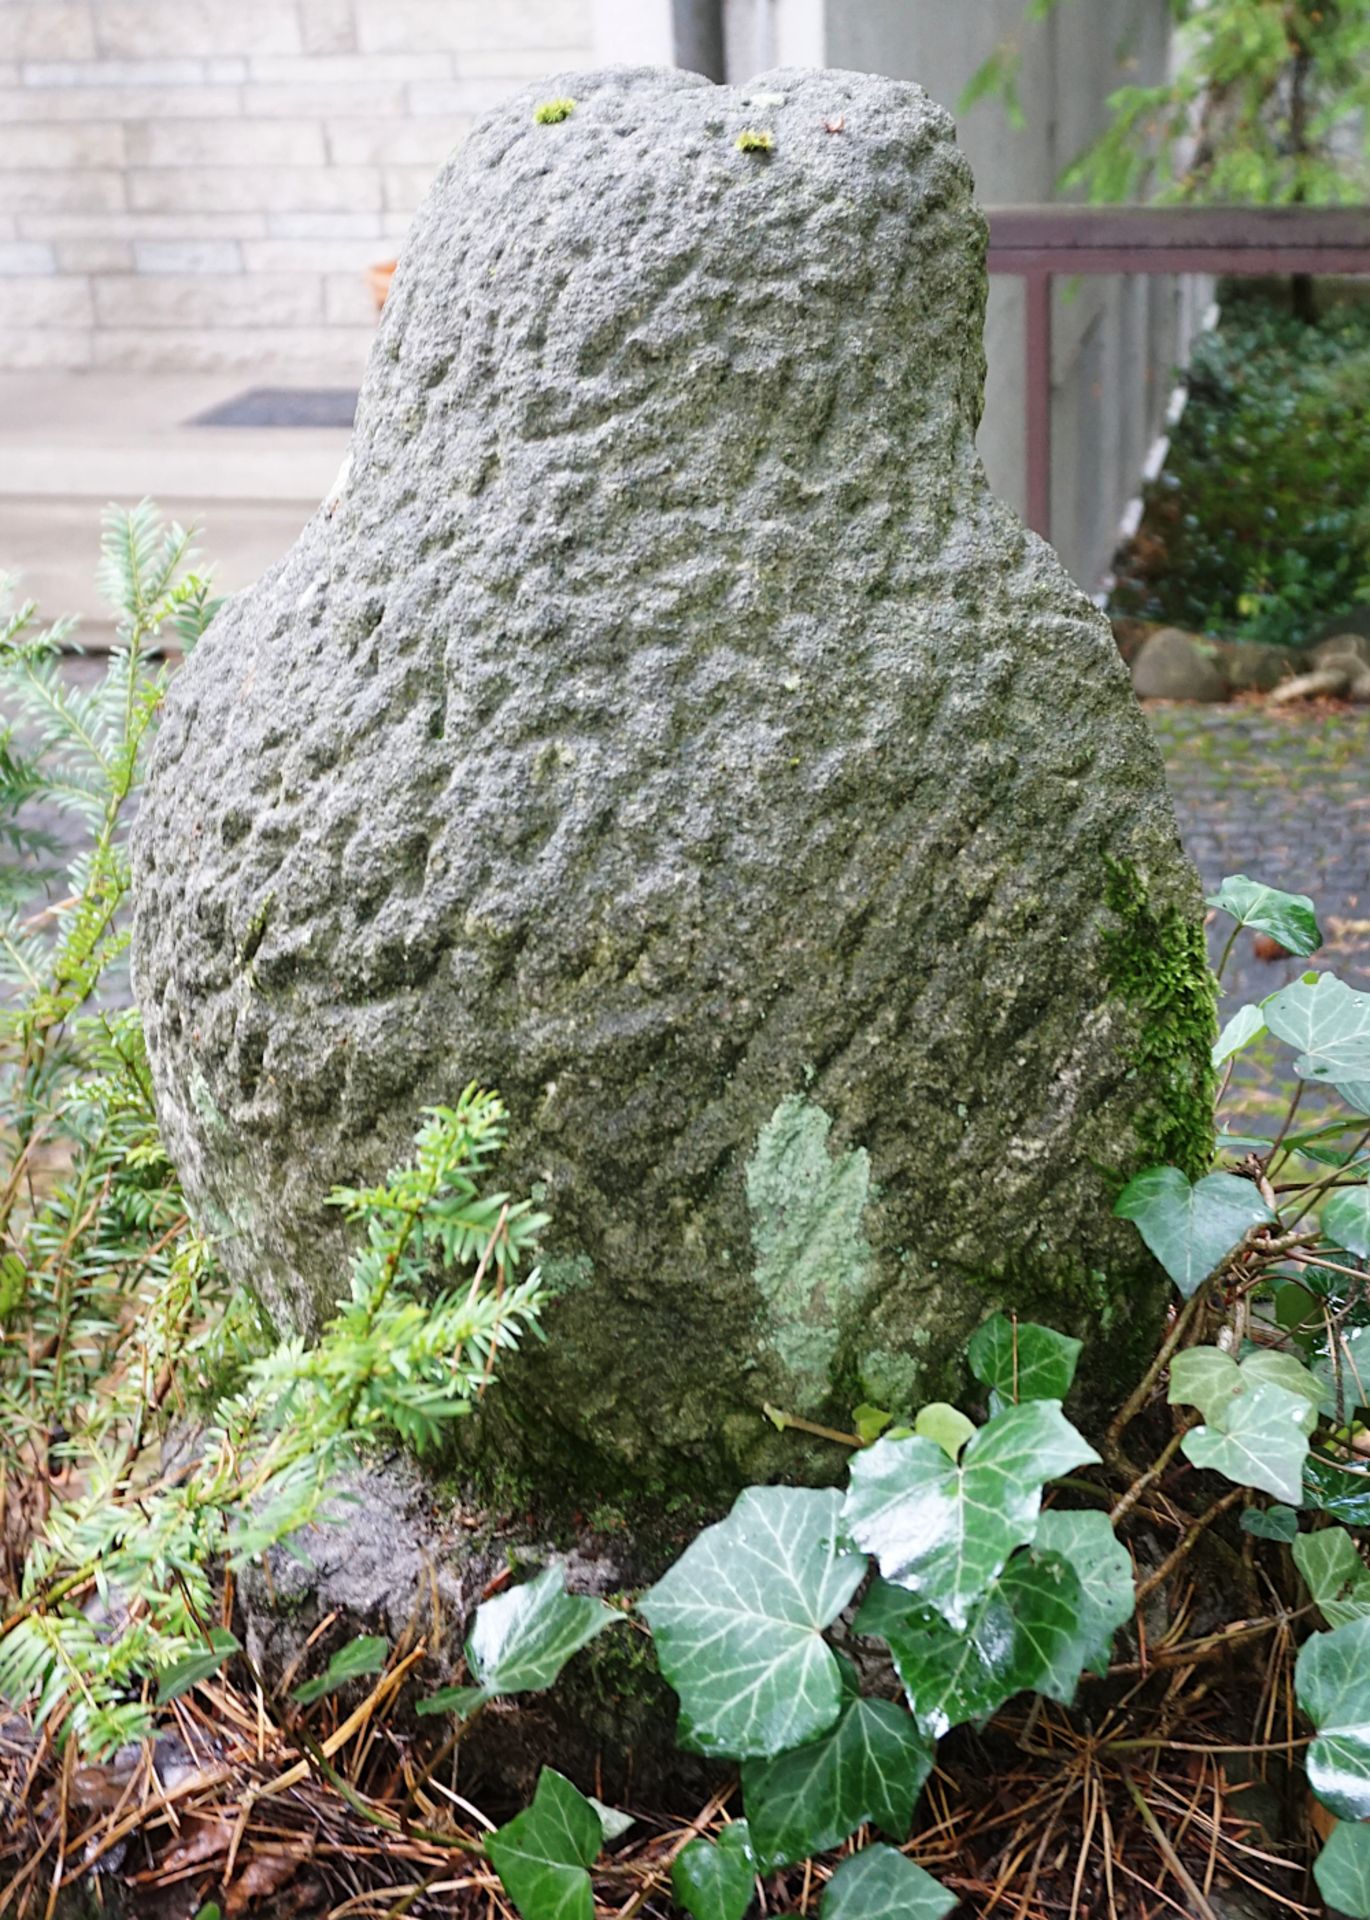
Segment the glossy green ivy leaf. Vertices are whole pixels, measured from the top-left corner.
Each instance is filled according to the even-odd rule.
[[[1055,1554],[1031,1552],[1017,1553],[972,1611],[964,1627],[952,1628],[940,1614],[901,1588],[876,1580],[855,1621],[856,1631],[885,1639],[918,1726],[934,1741],[956,1724],[986,1720],[1013,1695],[1046,1683],[1058,1688],[1069,1664],[1071,1648],[1080,1636],[1082,1610],[1079,1580],[1070,1564]]]
[[[957,1897],[894,1848],[876,1844],[842,1861],[826,1887],[820,1909],[820,1920],[941,1920],[957,1905]]]
[[[609,1626],[622,1625],[626,1616],[594,1597],[568,1595],[561,1566],[549,1566],[531,1581],[501,1593],[479,1607],[466,1646],[468,1664],[473,1677],[489,1697],[549,1689],[571,1656]]]
[[[1335,1084],[1335,1090],[1340,1097],[1354,1112],[1364,1115],[1370,1115],[1370,1079],[1356,1081],[1338,1080]]]
[[[1240,1523],[1243,1530],[1251,1536],[1287,1544],[1296,1541],[1298,1534],[1298,1514],[1294,1508],[1278,1503],[1265,1508],[1250,1507],[1243,1512]]]
[[[1267,1026],[1279,1038],[1301,1050],[1294,1069],[1300,1078],[1325,1083],[1370,1079],[1370,995],[1351,988],[1330,973],[1306,973],[1298,980],[1263,1003]]]
[[[871,1444],[892,1424],[893,1416],[890,1412],[867,1403],[862,1403],[853,1410],[853,1429],[864,1446]]]
[[[300,1705],[308,1705],[335,1691],[352,1680],[378,1672],[384,1667],[389,1653],[389,1642],[381,1636],[359,1636],[338,1650],[331,1658],[323,1674],[293,1690],[293,1697]]]
[[[1032,1323],[1014,1321],[1002,1313],[995,1313],[977,1329],[968,1346],[967,1355],[971,1371],[980,1382],[994,1390],[1005,1405],[1032,1400],[1064,1400],[1072,1383],[1083,1342]]]
[[[747,1821],[733,1821],[723,1828],[715,1844],[701,1837],[690,1841],[671,1865],[671,1880],[678,1903],[692,1915],[694,1920],[741,1920],[752,1900],[757,1867]]]
[[[504,1888],[524,1920],[594,1920],[594,1901],[589,1871],[603,1844],[601,1820],[594,1807],[563,1775],[548,1767],[542,1768],[532,1804],[487,1840],[487,1851]]]
[[[934,1402],[923,1407],[915,1418],[913,1430],[915,1434],[932,1440],[953,1460],[957,1459],[964,1446],[976,1431],[975,1424],[958,1409],[945,1402]]]
[[[1116,1216],[1134,1221],[1147,1245],[1186,1298],[1190,1298],[1256,1225],[1271,1223],[1275,1217],[1252,1182],[1231,1174],[1208,1174],[1192,1185],[1178,1168],[1159,1166],[1139,1173],[1127,1184],[1114,1209]]]
[[[1333,1527],[1301,1535],[1293,1543],[1293,1559],[1328,1626],[1335,1629],[1354,1619],[1370,1616],[1370,1570],[1361,1559],[1351,1535],[1340,1527]]]
[[[1068,1647],[1036,1684],[1038,1690],[1066,1704],[1072,1701],[1081,1671],[1086,1668],[1101,1676],[1107,1672],[1115,1634],[1135,1611],[1135,1582],[1131,1557],[1125,1545],[1117,1539],[1106,1513],[1054,1508],[1040,1515],[1034,1543],[1039,1551],[1060,1556],[1072,1566],[1080,1585],[1079,1623]]]
[[[200,1682],[213,1676],[231,1656],[241,1650],[239,1641],[227,1629],[216,1627],[209,1630],[209,1646],[159,1670],[156,1703],[159,1707],[179,1697]]]
[[[1217,893],[1207,898],[1207,904],[1229,914],[1240,925],[1267,934],[1293,955],[1307,958],[1323,944],[1313,901],[1309,897],[1277,890],[1239,874],[1224,878]]]
[[[624,1622],[625,1616],[596,1598],[566,1594],[563,1569],[551,1565],[530,1581],[487,1600],[478,1608],[465,1651],[473,1685],[444,1688],[416,1705],[418,1714],[451,1713],[466,1719],[478,1707],[499,1696],[550,1688],[571,1656],[607,1627]]]
[[[954,1626],[964,1626],[971,1610],[1017,1547],[1033,1539],[1044,1482],[1100,1457],[1065,1418],[1057,1402],[1033,1400],[1006,1409],[976,1431],[957,1464],[925,1436],[883,1440],[854,1458],[842,1518],[849,1539],[876,1556],[885,1579],[919,1594]]]
[[[1346,1187],[1333,1192],[1322,1209],[1321,1222],[1324,1234],[1338,1246],[1360,1258],[1370,1257],[1370,1184],[1356,1187]]]
[[[754,1849],[763,1873],[834,1847],[869,1820],[898,1841],[907,1835],[915,1802],[932,1766],[933,1750],[907,1711],[882,1700],[850,1698],[834,1728],[817,1740],[766,1761],[748,1761],[742,1768],[743,1791]]]
[[[1211,1056],[1213,1067],[1219,1067],[1267,1029],[1263,1012],[1259,1004],[1249,1004],[1240,1008],[1224,1025],[1212,1049]],[[1268,1148],[1268,1141],[1259,1141],[1258,1146],[1263,1149]],[[1220,1141],[1220,1145],[1233,1144]]]
[[[1317,1413],[1305,1397],[1265,1381],[1229,1401],[1219,1420],[1192,1429],[1184,1438],[1181,1449],[1192,1465],[1218,1472],[1235,1485],[1257,1489],[1291,1504],[1301,1498],[1302,1472],[1308,1449],[1308,1433]]]
[[[824,1733],[837,1718],[842,1693],[838,1662],[820,1636],[858,1588],[866,1569],[865,1559],[837,1543],[841,1496],[836,1489],[747,1488],[724,1521],[705,1529],[638,1605],[652,1630],[662,1671],[681,1699],[680,1744],[718,1757],[768,1757]],[[856,1457],[858,1464],[891,1443],[882,1441]]]
[[[586,1798],[599,1816],[604,1846],[610,1845],[629,1831],[636,1823],[635,1817],[619,1809],[611,1807],[592,1794]]]
[[[1347,1468],[1320,1456],[1310,1454],[1304,1465],[1304,1504],[1325,1512],[1351,1526],[1370,1527],[1370,1472]]]
[[[423,1716],[450,1714],[459,1719],[467,1719],[478,1709],[488,1704],[491,1696],[479,1685],[457,1685],[440,1689],[434,1694],[418,1701],[415,1707],[416,1715]]]
[[[1338,1821],[1314,1864],[1313,1873],[1321,1895],[1329,1908],[1354,1920],[1370,1920],[1370,1825],[1358,1822]]]
[[[1207,1423],[1226,1430],[1234,1402],[1263,1384],[1272,1384],[1306,1402],[1305,1430],[1311,1432],[1324,1397],[1323,1384],[1290,1353],[1268,1349],[1252,1350],[1239,1365],[1231,1355],[1216,1347],[1202,1346],[1186,1349],[1174,1357],[1170,1367],[1169,1404],[1196,1406]]]
[[[1370,1819],[1370,1616],[1357,1618],[1330,1632],[1313,1634],[1299,1651],[1294,1675],[1298,1702],[1318,1732],[1304,1756],[1309,1783],[1321,1801],[1341,1820]]]

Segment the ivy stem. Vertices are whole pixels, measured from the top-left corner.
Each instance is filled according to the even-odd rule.
[[[780,1432],[790,1429],[799,1430],[850,1448],[861,1449],[865,1444],[858,1435],[833,1429],[781,1410],[768,1403],[763,1403],[763,1413]]]
[[[1302,1207],[1290,1225],[1292,1229],[1310,1210],[1320,1195],[1330,1187],[1337,1185],[1346,1168],[1342,1167],[1333,1170],[1325,1177],[1304,1190]],[[1347,1165],[1353,1165],[1357,1157],[1370,1141],[1370,1128],[1366,1128],[1357,1138],[1350,1151]],[[1353,1181],[1356,1186],[1362,1183]]]
[[[1135,1600],[1138,1607],[1159,1586],[1164,1583],[1187,1556],[1203,1532],[1220,1516],[1246,1497],[1247,1489],[1237,1486],[1217,1501],[1193,1524],[1173,1551],[1136,1589]]]
[[[1225,944],[1215,974],[1215,979],[1220,982],[1238,937],[1242,929],[1240,921],[1234,927]]]
[[[1104,1437],[1105,1451],[1117,1457],[1120,1436],[1145,1404],[1179,1344],[1195,1318],[1206,1296],[1209,1283],[1205,1282],[1196,1290],[1178,1314],[1170,1331],[1142,1379],[1109,1425]]]
[[[1178,1451],[1188,1430],[1186,1426],[1174,1434],[1153,1465],[1137,1478],[1112,1509],[1109,1516],[1110,1522],[1115,1528],[1136,1504],[1145,1490],[1159,1479]]]
[[[1300,1081],[1286,1112],[1285,1116],[1265,1163],[1265,1172],[1267,1180],[1274,1168],[1277,1156],[1299,1108],[1308,1083],[1304,1081]],[[1286,1151],[1283,1157],[1287,1160],[1291,1155]]]

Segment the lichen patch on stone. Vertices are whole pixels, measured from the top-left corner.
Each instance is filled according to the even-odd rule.
[[[872,1275],[872,1254],[862,1225],[870,1188],[870,1157],[861,1147],[834,1154],[828,1144],[833,1121],[820,1106],[800,1095],[784,1098],[760,1134],[745,1173],[757,1286],[768,1305],[767,1343],[778,1356],[803,1400],[797,1411],[819,1404],[831,1389],[833,1366],[841,1344],[841,1325],[868,1290]]]

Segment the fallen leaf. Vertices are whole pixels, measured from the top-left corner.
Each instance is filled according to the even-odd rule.
[[[243,1913],[252,1901],[277,1891],[287,1885],[306,1862],[308,1855],[301,1853],[270,1852],[256,1854],[247,1863],[228,1890],[226,1897],[226,1911],[230,1916]]]
[[[159,1874],[171,1874],[213,1858],[227,1851],[233,1832],[233,1825],[220,1819],[197,1823],[194,1829],[158,1861]]]

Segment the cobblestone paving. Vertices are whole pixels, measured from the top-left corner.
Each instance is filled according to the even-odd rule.
[[[1312,959],[1261,960],[1249,933],[1240,935],[1227,966],[1219,1018],[1280,988],[1308,967],[1331,970],[1353,987],[1370,991],[1370,712],[1325,709],[1284,715],[1259,706],[1191,707],[1153,705],[1147,709],[1164,755],[1184,840],[1208,893],[1235,872],[1313,898],[1325,943]],[[1294,1087],[1290,1052],[1266,1036],[1243,1054],[1224,1104],[1225,1126],[1268,1134],[1279,1123]],[[1231,923],[1216,914],[1209,928],[1210,954],[1216,966]],[[1325,1102],[1305,1099],[1300,1111],[1325,1110]]]
[[[1326,942],[1312,962],[1259,960],[1250,936],[1239,937],[1225,981],[1232,1004],[1263,997],[1294,978],[1308,964],[1331,969],[1353,986],[1370,990],[1370,711],[1329,710],[1284,716],[1259,706],[1156,706],[1148,710],[1165,758],[1183,837],[1208,893],[1228,874],[1242,873],[1268,884],[1313,897]],[[1210,927],[1215,962],[1231,924]]]

